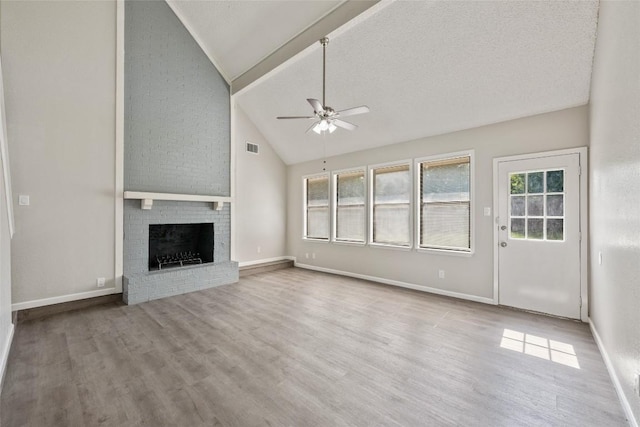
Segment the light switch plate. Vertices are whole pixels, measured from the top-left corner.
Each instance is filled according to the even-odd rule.
[[[491,207],[484,207],[484,216],[491,216]]]
[[[30,205],[30,199],[29,195],[19,195],[19,205],[22,206],[26,206]]]

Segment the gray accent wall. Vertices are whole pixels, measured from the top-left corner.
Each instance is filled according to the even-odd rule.
[[[604,1],[600,3],[598,31],[593,70],[590,113],[590,227],[590,319],[601,340],[601,349],[618,384],[624,408],[629,418],[635,417],[635,426],[640,422],[640,396],[634,386],[636,376],[640,375],[640,70],[640,2],[626,2]]]
[[[125,149],[124,168],[125,190],[229,196],[230,192],[230,98],[228,85],[167,4],[163,1],[125,1]]]
[[[124,188],[129,191],[230,196],[230,103],[229,86],[169,7],[164,1],[126,1],[125,12],[125,137]],[[142,210],[138,200],[127,200],[124,205],[124,224],[123,297],[125,302],[132,304],[238,281],[238,265],[230,259],[231,228],[229,203],[220,211],[214,210],[211,203],[166,201],[155,201],[151,210]],[[198,223],[213,222],[215,231],[214,264],[148,272],[148,237],[150,224]]]

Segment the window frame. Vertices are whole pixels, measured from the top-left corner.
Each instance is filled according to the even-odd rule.
[[[414,190],[414,172],[413,159],[406,159],[396,161],[381,163],[368,166],[368,197],[369,205],[367,210],[368,218],[367,225],[368,229],[367,238],[368,244],[372,247],[405,250],[409,251],[413,249],[415,240],[413,230],[415,226],[414,213],[413,205],[415,201]],[[375,206],[374,193],[375,189],[374,180],[374,170],[379,169],[408,165],[410,178],[409,199],[409,245],[401,245],[386,243],[374,242],[374,216],[373,211]]]
[[[469,257],[475,253],[475,150],[471,149],[462,151],[441,154],[416,158],[414,161],[414,219],[414,247],[417,252],[436,253]],[[449,247],[424,247],[420,245],[420,234],[422,226],[422,217],[421,213],[422,207],[421,180],[422,176],[421,169],[421,164],[427,162],[450,160],[469,157],[469,249],[464,249]]]
[[[331,171],[330,206],[331,204],[330,214],[331,228],[330,230],[331,242],[340,244],[360,246],[365,246],[368,242],[368,207],[369,203],[368,199],[367,166],[358,166],[356,167],[348,168],[339,170]],[[341,239],[337,237],[337,224],[338,204],[337,183],[338,175],[358,172],[362,172],[363,176],[364,193],[363,200],[364,215],[363,222],[363,241],[357,241],[345,239]]]
[[[303,213],[303,240],[317,242],[329,242],[331,237],[331,213],[332,215],[331,206],[331,177],[329,172],[324,172],[315,174],[305,175],[302,177],[303,185],[302,184],[303,201],[302,205]],[[308,193],[307,188],[309,179],[320,178],[323,177],[327,178],[327,185],[328,203],[327,207],[329,212],[328,228],[329,232],[327,238],[308,237],[308,204],[307,195]]]

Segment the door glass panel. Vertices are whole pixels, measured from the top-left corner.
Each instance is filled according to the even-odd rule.
[[[525,219],[523,218],[520,218],[516,219],[511,219],[511,232],[510,234],[511,238],[520,239],[524,239],[525,237]]]
[[[544,238],[544,229],[543,227],[544,223],[544,219],[534,219],[527,219],[527,239],[535,239],[539,240]]]
[[[527,196],[527,216],[543,216],[543,196]]]
[[[526,174],[522,173],[517,174],[510,174],[510,194],[525,194],[525,178]]]
[[[527,184],[528,182],[527,191],[529,193],[544,193],[544,172],[536,172],[532,173],[527,173]]]
[[[547,240],[563,240],[564,238],[563,230],[564,220],[562,219],[547,219]]]
[[[564,195],[546,195],[547,201],[547,216],[563,216],[564,212],[564,208],[563,204],[564,200]]]
[[[509,213],[510,225],[510,238],[517,239],[525,239],[559,241],[564,241],[564,202],[565,198],[564,189],[564,170],[547,170],[543,171],[519,172],[509,174],[510,194],[510,209]]]
[[[556,170],[554,171],[547,171],[547,192],[564,192],[564,170]]]
[[[525,197],[523,196],[512,196],[511,199],[511,216],[525,216]]]

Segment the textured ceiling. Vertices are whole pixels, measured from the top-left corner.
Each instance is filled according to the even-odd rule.
[[[210,57],[215,59],[216,64],[227,78],[233,80],[328,13],[344,1],[319,1],[307,0],[285,1],[254,0],[250,1],[232,0],[222,1],[200,0],[167,0],[171,7],[200,42],[203,48]]]
[[[333,33],[327,52],[327,104],[338,110],[365,104],[372,110],[369,114],[348,118],[361,127],[352,133],[341,129],[330,135],[304,134],[310,122],[303,120],[275,120],[278,115],[306,115],[312,112],[305,98],[321,98],[321,47],[317,43],[237,95],[237,102],[288,164],[465,129],[584,104],[588,102],[596,30],[598,1],[457,1],[397,1],[380,3]],[[250,40],[240,39],[225,47],[224,52],[214,52],[217,58],[243,54],[243,46]],[[274,26],[265,22],[254,31],[259,36]],[[252,64],[247,59],[235,71]]]

